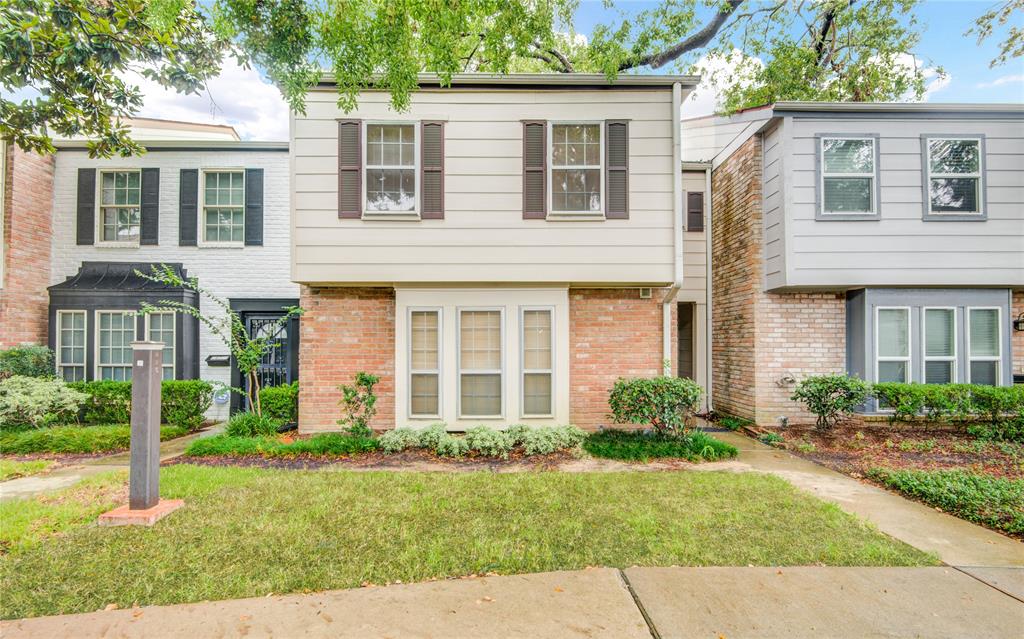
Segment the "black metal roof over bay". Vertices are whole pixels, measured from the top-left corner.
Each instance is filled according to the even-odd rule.
[[[140,277],[136,271],[147,274],[152,273],[154,267],[168,266],[173,272],[183,279],[187,279],[187,274],[181,263],[110,262],[88,262],[83,262],[77,274],[69,277],[63,282],[50,286],[48,290],[52,292],[81,291],[184,292],[185,288],[178,286],[169,286]]]

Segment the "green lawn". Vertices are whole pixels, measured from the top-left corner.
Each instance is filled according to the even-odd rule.
[[[53,453],[76,454],[87,454],[113,452],[128,450],[130,442],[130,424],[110,424],[81,426],[75,425],[0,432],[0,453],[9,454]],[[188,435],[188,430],[178,426],[162,425],[161,430],[161,441]]]
[[[331,471],[281,471],[177,465],[162,469],[162,496],[187,499],[187,506],[151,528],[103,528],[71,522],[55,537],[22,522],[20,539],[0,561],[0,614],[5,618],[98,610],[113,602],[121,606],[162,604],[358,586],[363,583],[409,582],[492,571],[505,574],[601,566],[662,565],[933,565],[936,559],[879,533],[833,506],[798,491],[781,479],[765,475],[706,472],[682,473],[407,473]],[[88,492],[109,496],[123,475],[78,488],[79,513],[101,511]],[[5,536],[11,515],[25,508],[37,519],[53,506],[16,502],[0,509]]]
[[[10,460],[0,459],[0,481],[37,474],[45,471],[56,462],[45,460],[15,461]]]

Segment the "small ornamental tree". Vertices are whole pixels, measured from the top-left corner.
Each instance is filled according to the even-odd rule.
[[[359,370],[356,374],[352,385],[343,384],[338,387],[342,394],[342,399],[338,402],[343,408],[343,417],[336,422],[340,425],[345,426],[348,433],[352,435],[368,437],[372,434],[369,424],[376,412],[375,406],[377,398],[373,391],[374,386],[379,382],[379,377]]]
[[[851,414],[868,399],[871,388],[869,384],[861,379],[839,374],[812,376],[800,381],[790,399],[803,403],[810,412],[817,416],[816,424],[819,429],[828,429]]]
[[[661,434],[677,434],[687,429],[687,418],[693,415],[702,394],[700,386],[692,380],[668,376],[661,376],[652,378],[618,378],[610,392],[609,401],[613,419],[619,423],[648,424]]]
[[[169,266],[164,264],[152,267],[152,273],[148,274],[135,270],[136,275],[153,282],[174,287],[181,287],[191,290],[213,302],[222,312],[225,317],[212,317],[205,315],[196,307],[180,302],[169,300],[160,300],[157,306],[144,302],[140,305],[142,315],[157,312],[179,312],[194,317],[207,327],[210,332],[224,343],[233,357],[240,372],[248,383],[245,389],[230,388],[235,392],[246,395],[250,411],[262,416],[262,410],[259,391],[261,386],[257,372],[259,365],[267,353],[275,347],[267,336],[252,337],[247,330],[239,314],[231,308],[228,301],[215,295],[199,285],[197,277],[182,278]],[[284,307],[284,314],[275,322],[275,327],[283,326],[291,319],[302,314],[302,309],[298,307]]]

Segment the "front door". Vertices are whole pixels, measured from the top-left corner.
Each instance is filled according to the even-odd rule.
[[[261,388],[291,383],[296,376],[291,364],[293,360],[291,349],[289,322],[281,323],[282,313],[244,313],[243,319],[247,333],[252,338],[265,338],[269,347],[257,369],[257,376]],[[242,388],[247,392],[242,398],[243,407],[247,408],[249,379],[245,376],[242,380]]]

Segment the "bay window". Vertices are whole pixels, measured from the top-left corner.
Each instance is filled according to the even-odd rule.
[[[59,377],[69,382],[86,380],[86,311],[57,311],[56,345],[57,371]]]
[[[820,168],[821,214],[825,216],[837,214],[872,215],[879,213],[876,199],[877,175],[877,140],[873,137],[821,137],[819,152],[821,164]]]
[[[522,395],[522,415],[532,417],[551,416],[553,412],[553,311],[549,309],[524,308],[521,315],[522,373],[521,391]]]
[[[890,308],[877,308],[876,380],[880,382],[910,382],[910,308]]]
[[[164,346],[162,353],[162,380],[175,380],[175,341],[176,337],[175,324],[175,314],[171,311],[146,314],[146,326],[147,340],[155,342],[162,342]]]
[[[974,384],[997,385],[1001,384],[1001,321],[999,308],[968,308],[967,313],[968,382]]]
[[[943,216],[953,214],[979,216],[983,214],[982,202],[983,184],[983,147],[981,138],[924,138],[926,175],[926,215]]]
[[[569,214],[573,213],[596,214],[602,212],[602,152],[601,123],[581,123],[577,124],[552,124],[551,129],[550,174],[551,209],[553,213]]]
[[[440,309],[431,309],[427,310],[415,309],[410,311],[409,320],[410,337],[409,392],[410,401],[409,412],[411,417],[440,417],[440,354],[441,350]]]
[[[503,413],[503,347],[502,310],[498,309],[459,310],[459,417],[501,417]]]
[[[132,343],[136,336],[136,314],[132,311],[96,311],[97,332],[96,345],[96,379],[103,380],[128,381],[132,379]]]

